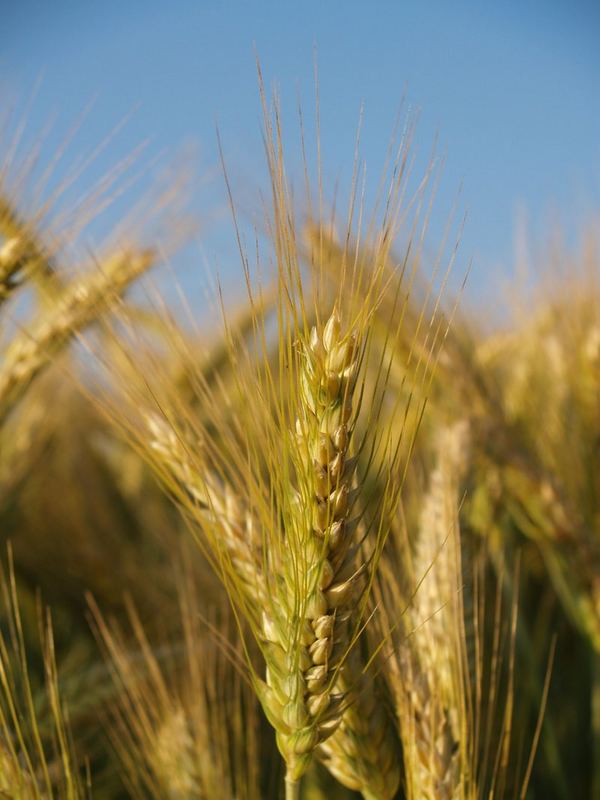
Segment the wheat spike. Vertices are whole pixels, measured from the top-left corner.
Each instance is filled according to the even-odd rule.
[[[233,569],[242,582],[249,600],[265,605],[265,586],[260,573],[261,565],[261,543],[257,535],[257,528],[250,513],[246,510],[231,488],[206,469],[201,470],[198,461],[191,458],[190,453],[183,440],[173,429],[166,420],[150,412],[146,417],[150,446],[158,462],[159,469],[168,474],[171,484],[173,479],[187,494],[186,500],[190,500],[194,505],[194,511],[200,511],[217,529],[221,537],[221,549],[231,563]]]
[[[0,237],[4,237],[0,249],[0,307],[18,288],[26,280],[31,277],[40,278],[46,283],[50,280],[57,283],[57,278],[50,255],[46,251],[35,230],[33,222],[26,222],[20,216],[0,180]]]
[[[153,762],[156,775],[160,784],[164,788],[166,800],[188,800],[188,798],[200,796],[200,791],[196,773],[196,766],[194,762],[194,744],[190,733],[187,719],[182,708],[177,708],[163,723],[157,732],[153,745],[151,757]]]
[[[470,773],[464,767],[461,737],[464,702],[461,638],[462,632],[462,614],[459,598],[461,576],[458,535],[457,484],[465,463],[467,428],[463,422],[440,431],[437,444],[437,464],[432,474],[422,510],[415,560],[415,575],[422,580],[416,593],[410,616],[415,630],[410,639],[411,652],[403,654],[409,718],[410,734],[404,738],[407,749],[407,779],[410,787],[409,796],[417,798],[457,800],[469,796],[464,777]]]
[[[110,300],[124,291],[126,287],[148,269],[155,259],[152,251],[123,251],[114,255],[88,275],[72,283],[59,295],[51,308],[43,311],[29,329],[21,333],[12,341],[5,354],[0,371],[0,423],[31,382],[47,364],[80,329],[96,319],[99,313],[106,308]]]
[[[21,241],[19,237],[13,237],[6,240],[0,248],[0,305],[11,295],[18,285],[15,275],[20,269],[23,254]]]
[[[320,334],[315,327],[302,352],[300,411],[296,423],[296,466],[298,484],[285,525],[286,546],[283,550],[277,604],[271,604],[272,615],[265,618],[264,635],[270,646],[266,649],[267,685],[263,693],[263,703],[277,731],[278,744],[286,762],[289,784],[295,784],[304,773],[317,746],[328,738],[341,722],[343,709],[351,700],[349,694],[335,691],[335,680],[349,647],[351,618],[360,584],[353,551],[353,526],[349,519],[353,507],[352,484],[355,463],[348,455],[355,419],[352,398],[358,364],[358,344],[355,335],[341,336],[339,315],[334,311]]]
[[[386,800],[394,796],[397,790],[400,776],[397,757],[397,747],[385,713],[378,702],[372,677],[365,673],[359,649],[354,649],[340,668],[333,693],[339,696],[352,692],[355,697],[353,704],[344,710],[339,728],[317,748],[316,755],[339,781],[348,788],[360,791],[367,798]],[[202,480],[183,442],[165,420],[151,413],[146,419],[151,436],[151,447],[171,476],[183,486],[187,493],[221,529],[224,547],[238,576],[246,587],[250,598],[265,607],[264,582],[260,573],[260,543],[256,537],[257,527],[248,512],[242,513],[242,507],[230,488],[207,474]]]

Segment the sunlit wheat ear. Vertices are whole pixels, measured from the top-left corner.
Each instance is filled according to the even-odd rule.
[[[366,532],[357,533],[358,511],[354,509],[358,487],[352,450],[358,403],[355,397],[361,348],[356,333],[342,334],[340,317],[335,311],[324,326],[297,340],[298,372],[290,399],[296,411],[295,429],[291,433],[272,428],[275,443],[291,456],[293,472],[274,462],[272,478],[276,491],[282,495],[281,516],[254,519],[241,498],[205,464],[202,448],[190,441],[168,421],[154,413],[146,416],[146,439],[154,465],[194,519],[205,528],[214,561],[243,611],[262,608],[262,626],[258,633],[267,666],[267,682],[254,681],[268,717],[277,731],[279,745],[290,771],[289,780],[295,785],[315,753],[346,787],[358,789],[368,798],[392,798],[398,788],[399,772],[396,743],[353,641],[361,622],[360,597],[365,575],[359,542]]]
[[[463,421],[437,431],[436,452],[437,464],[430,477],[428,490],[423,500],[414,563],[414,574],[419,583],[411,608],[412,623],[416,630],[414,636],[422,659],[426,659],[430,668],[437,664],[438,681],[442,676],[439,668],[444,664],[449,671],[453,660],[451,655],[454,648],[455,622],[460,613],[461,572],[458,524],[458,498],[459,484],[468,461],[468,425]],[[452,677],[448,672],[443,679],[447,694],[451,692]]]
[[[588,639],[596,652],[600,652],[600,555],[596,536],[590,533],[596,529],[598,484],[590,483],[590,474],[598,474],[596,452],[587,445],[598,437],[598,398],[600,391],[598,348],[600,326],[597,281],[589,275],[581,284],[574,264],[566,286],[555,285],[539,306],[530,304],[517,329],[489,339],[481,345],[479,355],[481,373],[500,376],[501,402],[509,431],[504,448],[482,437],[480,446],[487,451],[481,485],[492,484],[490,477],[496,470],[503,496],[501,510],[507,511],[518,531],[530,538],[542,552],[549,575],[568,615]]]
[[[469,798],[469,744],[464,738],[467,729],[465,723],[466,708],[464,662],[464,631],[462,618],[460,549],[458,525],[458,481],[466,464],[467,428],[463,423],[458,423],[439,432],[437,446],[437,460],[423,504],[415,557],[415,574],[421,582],[416,591],[410,615],[414,630],[408,641],[408,651],[401,654],[405,675],[406,694],[399,712],[405,720],[403,735],[409,796],[417,798]]]
[[[359,650],[355,648],[338,670],[333,692],[339,696],[351,697],[350,704],[343,711],[341,723],[331,736],[318,746],[315,754],[344,786],[362,793],[365,798],[384,800],[394,797],[397,791],[400,777],[397,741],[375,690],[373,676],[367,672]],[[222,534],[222,542],[237,576],[252,602],[258,602],[262,608],[266,607],[265,583],[261,571],[261,542],[257,535],[257,526],[248,512],[242,513],[242,503],[234,497],[232,490],[214,477],[201,479],[198,462],[194,462],[187,447],[164,420],[152,414],[148,419],[151,445],[158,462],[157,466],[175,479],[197,505],[197,511],[205,515]]]
[[[94,236],[89,223],[101,217],[117,198],[123,199],[137,182],[132,169],[139,151],[122,160],[104,176],[83,183],[102,146],[71,166],[60,161],[71,152],[66,143],[46,159],[40,157],[43,141],[38,141],[21,151],[22,126],[0,130],[0,362],[0,426],[22,397],[31,382],[65,351],[73,340],[119,301],[126,289],[156,262],[157,244],[159,240],[162,253],[172,252],[189,233],[188,221],[180,205],[181,182],[171,177],[166,192],[158,186],[131,198],[129,210],[120,214],[118,223],[112,223],[101,247],[92,244]],[[11,141],[3,140],[8,131]]]
[[[380,423],[379,410],[400,421],[409,415],[406,400],[387,393],[398,320],[393,318],[394,298],[390,304],[389,334],[382,335],[367,371],[372,341],[372,320],[389,284],[381,264],[397,229],[396,182],[390,189],[381,232],[375,219],[369,229],[378,256],[368,265],[349,259],[345,283],[333,285],[324,275],[318,256],[301,266],[295,221],[278,139],[268,119],[266,139],[273,196],[273,219],[268,220],[275,256],[277,300],[271,319],[265,320],[256,301],[246,255],[242,253],[252,315],[252,337],[237,338],[225,320],[230,379],[226,382],[197,368],[192,380],[196,403],[188,405],[161,371],[144,371],[137,356],[129,358],[140,379],[124,386],[132,407],[131,415],[119,408],[115,414],[188,513],[194,535],[225,586],[242,632],[248,624],[265,660],[265,679],[251,658],[247,658],[251,679],[275,734],[286,765],[286,797],[299,798],[300,780],[316,754],[327,759],[323,746],[338,731],[338,754],[352,751],[354,734],[360,734],[360,706],[376,721],[377,715],[360,696],[367,692],[360,665],[349,662],[365,621],[365,605],[387,532],[386,519],[397,503],[405,452],[399,444],[404,428]],[[396,780],[384,757],[378,766],[345,763],[346,777],[359,775],[365,796],[391,796]],[[382,789],[369,787],[364,775],[390,772],[389,784]],[[147,411],[166,421],[168,429],[148,428]],[[247,541],[257,542],[259,558],[248,557]],[[349,726],[342,726],[343,715],[350,710]],[[401,295],[398,281],[391,294]]]
[[[165,800],[187,800],[187,798],[200,796],[200,789],[196,775],[196,766],[194,762],[194,750],[188,722],[184,710],[180,708],[175,710],[159,727],[150,752],[159,784],[163,789]]]
[[[0,248],[0,305],[8,298],[17,286],[17,280],[15,276],[19,272],[23,254],[21,242],[18,237],[12,237],[4,242]]]
[[[267,676],[261,699],[269,718],[276,728],[278,743],[287,765],[287,781],[293,784],[303,775],[317,746],[328,738],[341,722],[344,705],[351,699],[342,692],[335,692],[335,677],[351,644],[352,613],[360,591],[361,569],[357,569],[354,556],[354,525],[350,519],[354,504],[353,488],[354,462],[349,453],[355,422],[353,400],[360,346],[354,333],[342,335],[339,316],[335,311],[322,330],[313,329],[309,341],[302,344],[299,411],[296,423],[296,452],[293,457],[298,482],[284,516],[285,547],[281,551],[280,576],[274,583],[275,599],[265,617],[263,634],[268,644],[265,648]]]
[[[54,276],[54,272],[50,257],[38,239],[32,222],[21,219],[3,185],[0,174],[0,308],[27,280],[41,276],[46,281]]]

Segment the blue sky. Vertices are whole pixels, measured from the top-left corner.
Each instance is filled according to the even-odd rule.
[[[295,109],[299,95],[309,120],[313,109],[313,47],[317,52],[321,106],[321,138],[326,177],[349,179],[359,107],[364,103],[363,152],[369,176],[378,176],[402,97],[421,114],[416,144],[424,163],[436,135],[446,160],[434,217],[434,231],[447,216],[461,185],[460,204],[469,214],[461,245],[462,265],[472,260],[471,291],[484,291],[512,267],[516,221],[525,212],[533,234],[540,237],[559,219],[570,238],[600,207],[600,3],[571,0],[504,2],[419,1],[398,2],[261,2],[145,1],[113,2],[1,0],[4,31],[0,43],[0,88],[24,108],[38,79],[42,79],[27,117],[33,132],[56,113],[58,130],[66,130],[93,98],[76,147],[92,147],[132,109],[136,109],[111,150],[100,157],[96,168],[101,171],[143,139],[150,139],[149,152],[176,152],[187,142],[197,143],[200,180],[201,208],[224,206],[214,126],[219,125],[233,182],[251,191],[266,184],[254,53],[259,54],[268,84],[278,84],[287,128],[297,132]],[[233,256],[229,223],[212,220],[203,239],[202,258],[224,270]],[[293,143],[289,155],[291,172],[299,167],[299,152]]]

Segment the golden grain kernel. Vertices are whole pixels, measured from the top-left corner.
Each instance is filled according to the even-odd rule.
[[[308,599],[305,612],[308,619],[315,619],[324,615],[327,610],[327,604],[324,593],[320,590],[315,590]]]
[[[333,441],[335,448],[339,451],[345,450],[348,442],[348,430],[346,425],[343,424],[338,426],[333,435]]]
[[[325,388],[327,397],[330,402],[335,400],[339,395],[341,383],[341,379],[339,375],[334,372],[329,372],[326,377],[325,382]]]
[[[344,467],[344,455],[343,451],[339,451],[330,463],[329,466],[329,473],[331,478],[331,482],[335,485],[342,475]]]
[[[314,508],[313,528],[323,533],[326,530],[330,517],[331,510],[328,502],[324,501],[316,501]]]
[[[326,468],[333,457],[335,452],[330,438],[327,433],[319,433],[318,440],[317,459],[321,466]]]
[[[331,482],[327,470],[315,461],[315,490],[318,497],[325,498],[329,495]]]
[[[327,352],[331,351],[336,344],[339,338],[341,327],[341,321],[336,311],[334,311],[331,315],[325,326],[323,334],[323,343],[324,347]]]
[[[329,546],[330,551],[337,551],[345,535],[345,527],[346,523],[345,520],[339,520],[332,523],[328,528],[325,533],[326,538]]]
[[[333,647],[333,641],[330,639],[318,639],[309,647],[309,652],[312,660],[312,664],[319,665],[326,664]]]
[[[330,608],[337,608],[346,604],[350,599],[355,591],[356,585],[355,580],[350,580],[343,583],[337,584],[326,591],[325,596],[328,604]]]
[[[335,490],[331,498],[331,503],[333,507],[333,515],[335,519],[339,519],[345,516],[348,509],[349,491],[348,487],[346,485],[342,485]]]
[[[324,615],[313,621],[313,627],[316,637],[320,639],[331,637],[334,626],[334,619],[333,615]]]
[[[325,712],[329,705],[330,701],[330,696],[329,692],[322,692],[324,693],[311,695],[307,700],[307,708],[310,716],[314,717],[319,716]]]
[[[308,669],[305,674],[306,685],[308,692],[315,693],[320,691],[327,681],[327,669],[326,665],[317,665]]]

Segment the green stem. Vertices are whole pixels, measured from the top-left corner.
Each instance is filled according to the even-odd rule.
[[[287,774],[285,780],[285,800],[299,800],[300,796],[300,781],[294,780]]]

